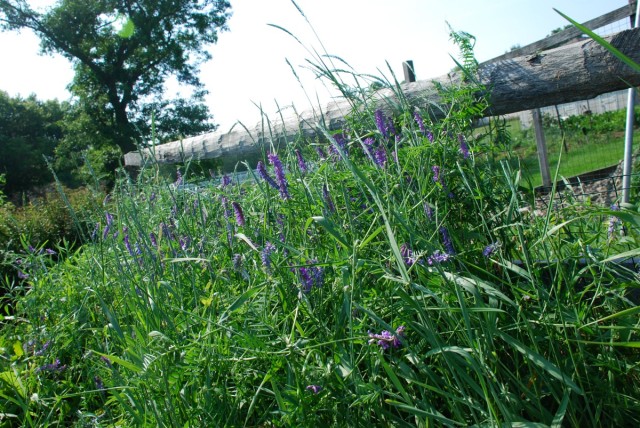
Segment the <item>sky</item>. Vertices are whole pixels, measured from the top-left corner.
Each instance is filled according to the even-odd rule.
[[[517,44],[524,46],[545,37],[554,29],[569,24],[552,9],[557,9],[579,22],[583,22],[628,4],[628,0],[393,0],[295,0],[304,14],[304,18],[290,0],[231,0],[232,15],[228,22],[228,31],[221,32],[218,42],[209,49],[214,58],[202,66],[200,77],[209,93],[206,100],[215,121],[223,132],[237,121],[252,127],[260,120],[260,109],[273,118],[279,107],[287,115],[293,106],[298,113],[318,104],[330,101],[336,94],[326,81],[317,79],[309,69],[307,60],[313,59],[313,50],[336,55],[345,61],[357,72],[390,78],[388,63],[400,81],[403,77],[402,62],[412,59],[418,80],[434,78],[447,73],[455,64],[451,57],[457,55],[457,49],[449,39],[449,25],[455,30],[469,33],[476,37],[475,56],[481,62],[502,54]],[[12,96],[27,96],[34,93],[40,99],[68,100],[70,95],[66,88],[73,76],[70,63],[60,56],[39,56],[39,39],[32,33],[24,29],[21,33],[11,32],[0,33],[0,89]],[[174,97],[179,90],[175,84],[168,84],[167,97]],[[29,0],[34,7],[44,7],[53,0]],[[295,38],[272,25],[280,26],[293,34]],[[292,66],[300,81],[293,73]]]

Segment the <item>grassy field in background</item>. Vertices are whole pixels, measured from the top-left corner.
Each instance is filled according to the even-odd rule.
[[[569,150],[563,150],[563,134],[556,122],[545,121],[544,129],[547,146],[551,175],[553,176],[560,161],[558,177],[571,177],[613,166],[623,159],[624,141],[624,119],[623,112],[615,112],[602,117],[594,116],[590,119],[591,123],[596,122],[591,128],[584,127],[569,126],[564,133],[564,146]],[[536,145],[535,134],[533,127],[523,129],[518,118],[507,121],[507,127],[512,139],[512,149],[519,159],[523,174],[531,183],[535,187],[542,185],[542,181]],[[614,120],[605,127],[598,126],[598,121]],[[639,130],[634,130],[634,141],[639,134]],[[636,142],[634,152],[638,146]]]

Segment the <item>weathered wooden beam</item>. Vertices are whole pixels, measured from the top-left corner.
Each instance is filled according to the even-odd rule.
[[[479,69],[480,82],[488,88],[491,107],[487,115],[499,115],[552,105],[592,98],[601,94],[627,88],[627,82],[635,86],[640,86],[640,75],[615,57],[593,40],[586,40],[533,55],[515,58],[483,65]],[[320,135],[319,125],[331,130],[341,128],[345,122],[344,117],[352,111],[353,105],[346,99],[330,102],[320,111],[308,111],[266,124],[260,123],[252,129],[245,129],[237,126],[229,132],[214,132],[125,154],[125,164],[129,166],[140,166],[148,159],[154,157],[160,163],[178,163],[190,160],[222,158],[226,168],[239,161],[256,157],[273,144],[276,148],[300,136],[309,140]],[[440,101],[435,84],[456,85],[462,81],[462,73],[454,72],[436,79],[418,81],[401,85],[404,96],[412,106],[424,108]],[[640,29],[632,29],[604,38],[634,61],[640,62]],[[393,91],[388,88],[377,92],[369,106],[389,110],[391,106],[399,102]]]
[[[483,65],[504,60],[537,53],[543,51],[555,48],[567,43],[584,34],[577,28],[571,25],[571,27],[549,36],[543,39],[493,58],[483,63]],[[618,21],[635,14],[636,4],[636,0],[630,0],[629,5],[621,7],[615,10],[581,24],[591,30],[594,30]]]

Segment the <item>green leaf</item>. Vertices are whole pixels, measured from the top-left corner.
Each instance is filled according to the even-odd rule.
[[[108,359],[111,363],[115,363],[129,370],[133,371],[137,373],[143,371],[143,368],[123,359],[113,355],[109,355],[95,351],[93,351],[97,354]]]
[[[606,49],[612,54],[629,66],[633,69],[640,72],[640,65],[625,55],[612,45],[601,37],[583,25],[575,21],[566,15],[554,8],[554,12],[555,11],[570,22],[576,27]]]
[[[13,349],[14,353],[18,358],[23,356],[24,354],[22,343],[19,341],[15,341],[13,345]]]
[[[519,352],[548,373],[555,378],[559,380],[578,394],[583,395],[584,393],[580,387],[572,381],[570,377],[564,373],[557,367],[542,356],[534,351],[526,347],[514,338],[502,332],[497,331],[498,335],[507,343]]]
[[[223,323],[227,319],[230,314],[240,308],[243,304],[257,293],[261,289],[256,287],[248,290],[236,299],[220,316],[219,323]]]
[[[130,18],[127,18],[121,29],[117,33],[119,37],[125,38],[129,38],[133,36],[135,30],[135,26],[133,22]]]

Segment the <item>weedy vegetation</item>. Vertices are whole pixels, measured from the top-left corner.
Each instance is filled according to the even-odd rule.
[[[315,66],[355,102],[349,126],[315,141],[297,141],[278,151],[273,147],[246,181],[231,173],[212,181],[190,174],[191,164],[181,168],[176,181],[161,178],[155,166],[145,167],[135,179],[122,173],[99,218],[83,229],[89,242],[54,261],[52,253],[62,249],[26,247],[16,264],[22,278],[3,298],[13,306],[0,317],[0,426],[469,426],[627,426],[640,424],[638,266],[627,260],[640,255],[638,204],[600,208],[577,202],[560,210],[537,211],[517,167],[502,155],[507,130],[497,120],[479,137],[471,126],[487,106],[474,79],[473,37],[453,31],[468,80],[459,87],[442,88],[443,104],[419,111],[406,104],[395,78],[380,82],[397,93],[386,110],[373,110],[366,84],[346,85],[331,56],[317,55]]]

